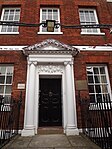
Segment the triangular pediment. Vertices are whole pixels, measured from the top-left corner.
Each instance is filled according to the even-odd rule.
[[[70,46],[66,44],[60,42],[54,39],[47,39],[42,42],[35,44],[31,46],[25,47],[23,50],[23,51],[25,55],[34,54],[61,54],[59,53],[64,54],[68,54],[66,53],[76,55],[79,51],[77,48]]]

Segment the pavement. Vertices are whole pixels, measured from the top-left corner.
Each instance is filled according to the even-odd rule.
[[[37,135],[30,137],[23,137],[19,135],[12,139],[7,145],[2,148],[4,149],[102,149],[99,147],[88,139],[88,138],[83,135],[75,136],[67,136],[63,134],[50,134],[48,135]]]

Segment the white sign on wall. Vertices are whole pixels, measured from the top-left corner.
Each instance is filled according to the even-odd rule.
[[[17,88],[18,89],[25,89],[25,84],[23,83],[18,83]]]

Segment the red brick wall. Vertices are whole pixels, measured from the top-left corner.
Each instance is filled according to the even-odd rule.
[[[70,25],[79,24],[79,17],[78,8],[82,7],[95,8],[96,8],[99,20],[99,23],[104,24],[111,24],[112,22],[111,16],[111,11],[109,11],[109,7],[111,10],[111,3],[106,4],[106,0],[85,0],[87,1],[79,0],[59,0],[55,1],[49,0],[1,0],[0,3],[0,7],[1,9],[6,6],[13,6],[11,5],[20,6],[21,8],[21,22],[32,23],[39,23],[40,13],[40,7],[47,7],[45,6],[54,7],[58,7],[60,8],[61,18],[61,23],[66,25]],[[105,36],[97,35],[98,36],[88,35],[80,35],[80,29],[62,29],[63,35],[38,35],[37,33],[40,29],[36,27],[33,28],[29,27],[20,27],[20,34],[18,35],[0,35],[0,45],[31,45],[35,43],[37,43],[45,39],[49,38],[53,38],[58,40],[67,44],[80,45],[102,45],[106,43],[110,43],[112,41],[112,37],[109,33],[109,30],[102,29],[102,32],[105,32],[106,34]]]
[[[112,24],[112,4],[110,3],[107,4],[105,0],[58,0],[54,1],[50,0],[0,0],[0,13],[2,12],[2,8],[6,6],[13,6],[11,5],[20,6],[21,8],[21,22],[32,23],[39,23],[40,11],[40,7],[46,7],[44,6],[55,7],[59,7],[60,9],[61,19],[61,23],[66,25],[70,25],[79,24],[79,19],[78,8],[83,7],[96,8],[99,20],[99,23],[104,24]],[[106,36],[80,35],[80,30],[78,29],[62,29],[63,34],[61,35],[39,35],[36,33],[40,30],[37,28],[20,27],[20,34],[18,35],[0,35],[0,45],[6,46],[19,45],[30,45],[41,42],[41,41],[45,39],[50,38],[56,39],[66,44],[75,45],[103,45],[108,43],[112,43],[112,35],[110,35],[108,30],[102,29],[102,32],[106,32]],[[107,64],[109,72],[110,81],[112,87],[112,53],[110,52],[81,52],[80,54],[76,56],[74,64],[74,68],[75,80],[86,80],[86,64],[89,63],[94,64],[98,64],[102,63]],[[0,64],[14,64],[14,80],[12,88],[12,93],[13,97],[18,98],[19,94],[20,94],[20,90],[17,89],[17,84],[20,83],[26,83],[26,70],[27,72],[26,58],[22,53],[21,51],[0,51]],[[77,105],[78,123],[78,127],[81,127],[81,119],[80,106],[77,97]],[[25,90],[23,90],[23,97],[21,115],[21,127],[23,124],[24,104]],[[85,90],[80,93],[81,97],[87,97],[88,99],[88,90]],[[78,95],[78,91],[76,91],[76,95]]]
[[[6,64],[8,65],[13,64],[14,68],[13,84],[12,85],[12,93],[13,99],[14,97],[17,101],[20,95],[21,90],[22,91],[22,101],[21,116],[20,114],[21,120],[20,118],[21,123],[20,127],[22,127],[24,118],[24,109],[25,103],[24,105],[25,101],[25,90],[22,90],[17,89],[17,87],[18,83],[22,83],[26,84],[26,73],[27,69],[26,66],[27,68],[26,58],[23,54],[22,51],[0,51],[0,65],[2,64]]]
[[[86,69],[86,65],[89,64],[103,64],[107,65],[109,76],[111,88],[112,91],[112,52],[96,52],[98,51],[92,52],[94,51],[88,52],[83,52],[85,51],[81,52],[75,57],[74,64],[74,69],[75,83],[78,80],[87,80]],[[80,104],[78,97],[78,91],[76,88],[76,94],[77,108],[78,124],[79,129],[82,126],[81,119],[82,121],[81,116],[81,111],[80,113],[81,109]],[[83,90],[81,91],[80,92],[80,98],[85,99],[89,99],[89,94],[88,90]]]

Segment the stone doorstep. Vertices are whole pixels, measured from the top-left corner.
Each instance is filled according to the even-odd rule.
[[[63,134],[63,128],[61,127],[39,127],[38,130],[38,134],[47,134],[45,135],[50,134]]]

